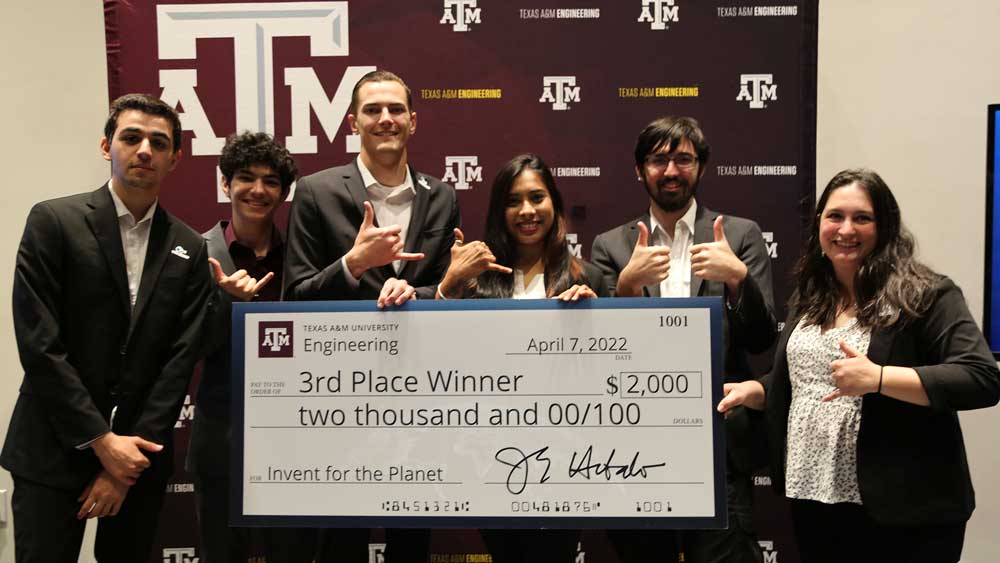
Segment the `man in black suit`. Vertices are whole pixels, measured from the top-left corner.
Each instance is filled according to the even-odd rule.
[[[690,117],[665,117],[654,120],[639,135],[634,152],[636,176],[648,195],[650,207],[647,214],[598,236],[593,243],[592,261],[604,271],[608,287],[619,297],[641,296],[654,297],[722,296],[726,300],[723,321],[725,356],[723,371],[726,383],[754,378],[747,353],[765,351],[776,337],[770,260],[758,224],[743,218],[722,215],[699,205],[694,197],[708,161],[710,150],[698,123]],[[679,533],[679,546],[688,562],[760,562],[762,558],[752,523],[752,469],[755,461],[763,461],[764,452],[754,451],[755,435],[763,430],[745,409],[732,410],[726,417],[729,528],[725,530],[690,531]],[[609,533],[623,559],[631,562],[657,556],[662,560],[662,533],[650,541],[639,541],[630,533]]]
[[[175,110],[154,97],[132,94],[114,100],[100,145],[105,159],[111,162],[111,179],[96,191],[38,203],[30,212],[18,252],[13,290],[13,316],[20,358],[25,372],[0,459],[14,477],[15,554],[17,562],[77,561],[86,518],[99,517],[95,555],[100,562],[134,562],[147,560],[168,477],[173,468],[172,433],[195,362],[199,359],[202,323],[211,292],[205,245],[200,236],[156,204],[161,181],[175,167],[181,155],[181,125]]]
[[[430,176],[414,171],[408,164],[406,144],[417,129],[410,90],[397,75],[386,71],[374,71],[361,78],[354,88],[351,112],[347,118],[353,131],[360,136],[361,150],[355,162],[305,176],[298,182],[289,220],[288,247],[284,284],[284,300],[378,299],[379,305],[400,304],[414,295],[432,299],[449,262],[454,228],[459,225],[459,212],[454,188]]]
[[[361,151],[353,163],[320,171],[299,180],[290,213],[283,295],[284,300],[353,300],[376,299],[379,307],[398,305],[413,297],[434,298],[437,284],[448,267],[455,228],[459,226],[459,213],[455,189],[408,166],[407,143],[416,130],[416,113],[412,109],[412,94],[401,78],[388,71],[375,71],[362,77],[354,87],[348,123],[361,140]],[[420,530],[389,530],[387,541],[386,562],[426,561],[429,544],[428,532]],[[367,530],[340,530],[327,533],[337,561],[367,561]]]
[[[315,554],[316,531],[290,528],[257,529],[229,527],[229,517],[231,422],[230,417],[231,313],[233,301],[276,301],[280,299],[284,246],[281,234],[274,223],[275,213],[288,194],[297,172],[292,156],[268,134],[248,132],[228,137],[219,159],[223,191],[231,201],[231,220],[221,220],[205,234],[210,265],[216,282],[216,306],[206,320],[208,350],[196,399],[197,409],[192,428],[186,467],[194,475],[201,548],[200,558],[203,563],[225,563],[248,560],[251,542],[262,543],[266,560],[282,563],[311,562]]]

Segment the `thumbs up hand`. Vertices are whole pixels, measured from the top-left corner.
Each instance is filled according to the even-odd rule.
[[[748,271],[747,267],[733,252],[723,229],[723,216],[719,215],[713,223],[714,242],[692,245],[691,250],[691,273],[708,281],[724,282],[732,294],[736,294]]]
[[[648,245],[649,231],[645,224],[641,220],[637,225],[639,235],[630,260],[620,274],[616,290],[616,295],[621,297],[636,296],[641,295],[643,286],[659,283],[668,276],[670,267],[670,250],[668,246]]]
[[[858,396],[878,392],[881,367],[870,361],[866,355],[861,354],[845,342],[840,340],[840,349],[845,354],[845,358],[831,362],[832,380],[837,389],[820,400],[826,402],[844,396]]]
[[[400,236],[401,225],[392,225],[384,227],[375,227],[374,222],[374,211],[372,205],[369,201],[364,201],[364,216],[353,246],[345,257],[352,276],[356,279],[360,278],[363,273],[369,269],[391,263],[396,260],[410,261],[424,259],[424,253],[409,253],[403,251],[404,243]]]

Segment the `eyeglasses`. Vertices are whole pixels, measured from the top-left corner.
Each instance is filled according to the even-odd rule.
[[[672,161],[678,169],[684,170],[688,170],[694,167],[698,163],[698,158],[692,154],[684,153],[680,153],[672,156],[664,154],[660,154],[652,155],[646,158],[645,163],[648,168],[655,170],[665,170]]]

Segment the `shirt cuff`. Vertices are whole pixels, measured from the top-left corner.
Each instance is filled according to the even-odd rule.
[[[344,273],[344,277],[347,284],[350,289],[355,290],[359,289],[360,283],[351,273],[346,261],[346,253],[341,259],[341,266]]]
[[[75,446],[77,450],[85,450],[91,447],[92,444],[110,432],[106,432],[84,443]]]

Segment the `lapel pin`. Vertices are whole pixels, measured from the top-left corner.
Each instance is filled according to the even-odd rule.
[[[431,187],[426,177],[422,176],[420,176],[418,180],[418,184],[419,184],[426,189],[430,191]]]
[[[190,258],[187,252],[183,247],[179,245],[173,249],[171,253],[177,256],[186,260]]]

